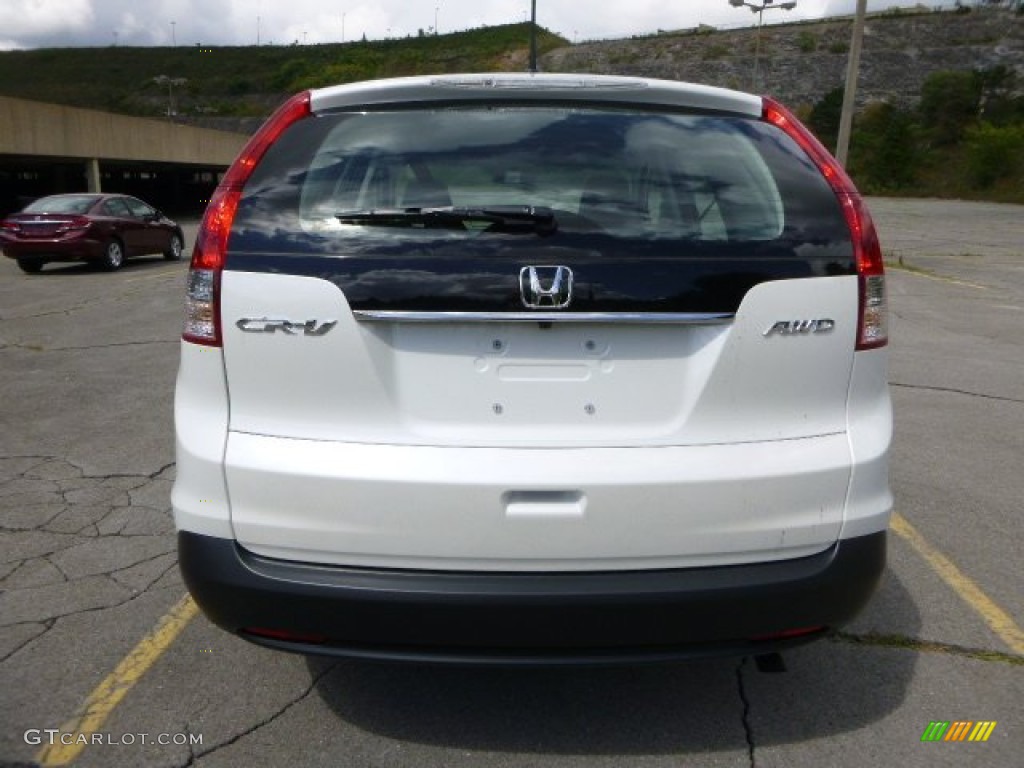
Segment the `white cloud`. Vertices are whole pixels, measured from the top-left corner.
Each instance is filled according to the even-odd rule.
[[[94,20],[93,10],[90,0],[4,0],[0,5],[0,30],[14,43],[51,34],[73,35],[89,28]]]

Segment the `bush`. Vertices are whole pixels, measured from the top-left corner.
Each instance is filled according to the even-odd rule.
[[[955,144],[962,139],[967,129],[978,117],[982,92],[982,81],[977,73],[969,71],[943,71],[929,75],[922,87],[919,109],[922,123],[927,133],[937,145]]]
[[[797,41],[797,47],[801,53],[810,53],[815,51],[817,47],[817,38],[813,33],[807,30],[803,30],[798,34]]]
[[[1018,122],[1024,122],[1024,98],[1017,84],[1017,75],[1013,69],[1003,64],[981,70],[975,72],[980,89],[979,118],[995,125],[1006,125]]]
[[[969,129],[966,135],[966,143],[968,167],[974,182],[982,188],[990,187],[1000,179],[1012,176],[1024,169],[1024,125],[996,126],[986,122]]]
[[[812,107],[807,122],[808,126],[820,141],[827,147],[832,148],[836,145],[839,129],[844,91],[841,86],[830,91]]]
[[[732,50],[730,46],[718,43],[706,47],[702,55],[703,60],[709,60],[720,59],[730,54]]]
[[[912,114],[887,103],[877,103],[867,106],[855,122],[854,131],[851,141],[851,174],[872,192],[891,192],[908,187],[916,181],[917,169],[921,159],[917,144],[917,134]]]
[[[271,86],[281,91],[292,92],[299,90],[304,79],[310,76],[311,68],[306,60],[296,58],[285,61],[271,77]]]

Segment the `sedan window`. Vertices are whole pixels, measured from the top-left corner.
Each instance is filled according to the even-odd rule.
[[[132,216],[139,219],[145,219],[153,217],[156,215],[155,209],[140,200],[133,198],[123,198],[124,203],[126,204]]]
[[[102,214],[106,216],[125,218],[131,218],[131,213],[121,198],[113,198],[105,201],[101,209]]]

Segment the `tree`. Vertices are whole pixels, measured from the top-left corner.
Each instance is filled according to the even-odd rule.
[[[1017,86],[1017,76],[1014,70],[1004,65],[998,65],[982,70],[975,71],[979,81],[980,94],[979,105],[979,118],[996,125],[1005,125],[1024,120],[1024,96],[1020,96]]]
[[[809,127],[823,145],[831,149],[835,147],[837,141],[844,90],[841,86],[830,91],[819,101],[812,108],[807,121]]]
[[[990,187],[999,179],[1009,177],[1019,172],[1024,164],[1024,125],[995,126],[985,121],[967,130],[966,143],[968,167],[975,183],[984,188]]]
[[[954,144],[960,141],[968,127],[977,122],[981,105],[982,83],[977,73],[968,71],[941,71],[929,75],[922,87],[919,111],[924,130],[936,145]]]
[[[856,119],[851,144],[850,172],[857,180],[875,191],[893,191],[912,185],[916,180],[916,171],[920,163],[917,134],[912,113],[885,102],[869,104]]]

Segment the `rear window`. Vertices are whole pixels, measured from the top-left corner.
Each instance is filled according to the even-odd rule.
[[[288,250],[305,236],[342,245],[358,239],[465,239],[485,236],[494,228],[474,220],[439,230],[408,222],[374,225],[344,221],[346,213],[452,207],[539,206],[552,210],[559,234],[594,233],[621,241],[686,240],[695,243],[848,242],[849,234],[833,193],[812,164],[783,132],[758,120],[730,116],[631,112],[607,109],[503,106],[469,108],[327,114],[297,123],[273,146],[248,182],[236,220],[234,246],[244,246],[247,235],[259,236],[261,249]]]
[[[571,272],[572,296],[559,313],[734,313],[751,288],[765,281],[856,274],[851,237],[834,192],[795,143],[776,127],[753,118],[574,106],[501,105],[320,114],[295,123],[273,144],[244,187],[229,238],[225,270],[308,276],[334,282],[354,311],[508,313],[532,306],[523,286],[523,270],[558,267]]]
[[[24,208],[25,213],[83,214],[88,212],[97,199],[95,195],[69,195],[45,197],[35,201]]]

